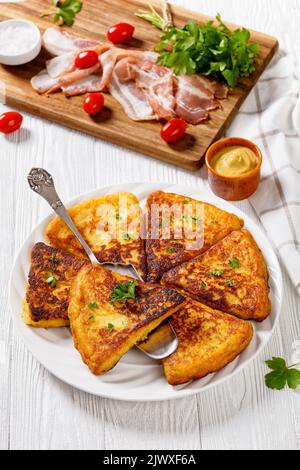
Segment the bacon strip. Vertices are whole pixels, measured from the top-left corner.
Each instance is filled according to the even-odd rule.
[[[48,73],[51,78],[56,78],[64,75],[75,70],[76,68],[75,61],[77,56],[80,51],[76,51],[74,52],[70,52],[56,57],[46,62],[46,66]],[[108,45],[101,43],[89,50],[95,51],[99,56],[99,61],[101,56],[109,49]]]
[[[131,61],[127,58],[122,58],[117,64],[114,69],[109,87],[109,91],[121,105],[128,116],[133,120],[152,120],[156,118],[150,105],[149,105],[147,97],[144,91],[138,87],[136,81],[132,78],[129,65]]]
[[[41,94],[46,93],[47,91],[55,86],[57,82],[57,79],[54,79],[50,77],[46,69],[45,69],[31,79],[31,84],[34,90]]]
[[[158,119],[169,119],[175,116],[174,107],[175,109],[176,101],[174,94],[174,80],[172,71],[147,60],[144,65],[139,62],[131,65],[134,77],[137,81],[139,87],[143,88],[146,92],[149,103]]]

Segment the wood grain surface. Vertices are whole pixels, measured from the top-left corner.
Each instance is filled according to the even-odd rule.
[[[13,67],[0,66],[0,80],[5,83],[7,103],[23,110],[74,129],[82,131],[97,137],[191,170],[197,170],[206,151],[213,141],[222,136],[223,132],[228,128],[241,105],[272,58],[278,46],[277,40],[265,34],[252,32],[252,40],[261,45],[260,61],[257,67],[257,72],[247,79],[241,80],[238,86],[231,91],[228,99],[222,101],[222,109],[210,112],[210,120],[197,126],[190,125],[185,139],[175,144],[169,145],[162,141],[159,134],[160,125],[156,122],[135,122],[130,120],[113,97],[106,95],[106,107],[100,115],[92,119],[82,111],[82,97],[67,98],[61,93],[52,94],[51,96],[37,95],[30,85],[30,79],[44,67],[47,56],[44,50],[37,59],[25,66]],[[107,41],[105,34],[111,25],[121,21],[132,23],[136,26],[135,38],[129,46],[151,50],[155,44],[159,42],[160,32],[147,23],[133,16],[138,9],[147,8],[147,2],[139,0],[85,0],[82,12],[78,15],[72,31],[84,37]],[[42,31],[49,26],[49,19],[41,18],[41,14],[49,8],[49,0],[31,0],[23,3],[1,5],[0,19],[7,19],[21,17],[34,21]],[[175,24],[181,26],[192,18],[200,23],[207,22],[211,17],[173,6]],[[161,1],[151,2],[160,9]]]
[[[58,179],[62,199],[67,201],[82,193],[107,185],[138,181],[163,182],[196,186],[201,190],[205,187],[205,169],[192,173],[74,131],[70,131],[59,125],[24,113],[24,125],[22,131],[7,137],[0,135],[1,162],[0,179],[0,256],[1,260],[0,281],[0,449],[172,449],[237,450],[300,449],[300,395],[291,391],[273,392],[264,386],[265,361],[273,355],[286,357],[290,361],[293,342],[300,339],[299,299],[288,278],[284,275],[284,302],[280,322],[267,348],[244,371],[220,386],[193,397],[170,402],[137,404],[98,398],[76,390],[58,380],[44,369],[25,347],[13,328],[8,302],[8,289],[11,266],[18,250],[37,223],[50,213],[48,204],[29,191],[26,176],[32,166],[44,166]],[[283,54],[298,49],[295,42],[300,22],[300,5],[298,0],[171,0],[175,3],[213,16],[219,11],[226,20],[264,31],[279,38]],[[250,216],[257,220],[249,203],[245,201],[236,205]],[[0,113],[12,108],[0,105]],[[0,0],[0,13],[4,7]],[[230,128],[227,134],[232,135]]]

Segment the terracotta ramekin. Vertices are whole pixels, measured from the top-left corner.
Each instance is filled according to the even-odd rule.
[[[225,200],[232,201],[237,201],[246,199],[255,193],[259,185],[262,161],[262,155],[260,149],[252,142],[242,138],[224,138],[214,143],[208,150],[206,154],[206,163],[208,170],[208,178],[209,184],[214,194]],[[211,167],[212,158],[220,151],[227,147],[231,147],[234,146],[240,146],[247,147],[253,151],[257,157],[258,161],[257,167],[242,176],[235,177],[221,176]]]

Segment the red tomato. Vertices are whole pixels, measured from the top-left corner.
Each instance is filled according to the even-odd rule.
[[[104,98],[102,94],[98,93],[92,93],[87,96],[84,101],[83,108],[86,113],[90,115],[93,115],[101,111],[104,105]]]
[[[110,28],[107,33],[108,38],[112,43],[117,44],[127,42],[132,39],[135,29],[133,26],[127,23],[118,23]]]
[[[4,112],[0,117],[0,132],[7,134],[11,133],[17,130],[21,127],[23,119],[22,115],[20,113],[16,112]]]
[[[177,141],[181,139],[184,135],[186,131],[186,123],[183,119],[175,118],[170,120],[165,124],[161,130],[161,138],[168,143],[176,142]]]
[[[94,66],[99,62],[99,59],[98,55],[95,51],[91,50],[86,50],[88,51],[83,51],[78,54],[75,60],[75,64],[77,68],[82,69],[87,69]]]

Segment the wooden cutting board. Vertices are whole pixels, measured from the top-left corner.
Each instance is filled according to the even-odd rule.
[[[261,45],[260,63],[255,74],[248,79],[243,79],[237,88],[233,90],[227,100],[222,101],[222,109],[210,113],[210,120],[203,124],[188,127],[186,138],[180,142],[172,145],[165,144],[160,137],[160,124],[156,122],[133,122],[126,115],[119,104],[110,96],[106,95],[106,107],[100,115],[92,119],[82,111],[83,97],[66,98],[61,92],[50,96],[38,95],[30,86],[30,79],[44,67],[47,52],[42,51],[39,57],[29,64],[17,67],[0,66],[0,80],[5,83],[7,104],[19,109],[83,132],[187,169],[196,170],[201,166],[203,156],[210,145],[221,136],[232,121],[243,102],[276,52],[279,44],[275,38],[252,31],[252,40]],[[152,48],[159,40],[160,32],[147,23],[135,17],[134,12],[141,8],[147,10],[147,1],[135,0],[84,0],[83,10],[77,16],[74,26],[68,30],[84,37],[106,41],[106,31],[112,25],[120,21],[132,23],[136,26],[135,38],[130,46],[146,49]],[[52,24],[50,20],[39,16],[49,8],[50,0],[30,0],[17,4],[8,3],[0,5],[0,20],[22,17],[33,21],[43,31]],[[176,26],[181,26],[190,19],[203,23],[212,18],[177,7],[172,6]],[[160,1],[155,0],[151,3],[159,9],[161,5]]]

